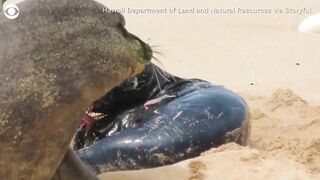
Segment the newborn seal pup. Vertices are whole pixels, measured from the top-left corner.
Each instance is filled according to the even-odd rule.
[[[204,151],[228,142],[236,142],[242,145],[246,144],[250,129],[248,108],[244,100],[238,95],[227,89],[199,79],[185,79],[171,75],[153,64],[148,64],[143,72],[128,79],[114,88],[101,98],[93,103],[81,121],[82,127],[76,136],[74,148],[83,161],[98,173],[102,173],[110,171],[127,170],[150,168],[171,164],[200,155]]]
[[[104,6],[92,0],[28,0],[16,5],[20,8],[20,16],[14,20],[9,20],[1,13],[0,18],[0,79],[1,83],[0,92],[0,179],[21,180],[44,180],[52,177],[62,159],[77,128],[78,120],[87,106],[93,101],[129,77],[141,72],[152,56],[152,52],[149,46],[144,43],[138,38],[125,30],[124,25],[124,19],[119,13],[103,13]],[[78,179],[86,179],[79,176]]]

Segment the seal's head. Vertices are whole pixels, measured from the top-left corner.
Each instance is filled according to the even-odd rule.
[[[78,120],[85,109],[91,102],[130,76],[140,72],[152,57],[151,48],[135,36],[127,32],[124,27],[124,19],[119,13],[106,13],[103,6],[92,0],[27,0],[17,5],[21,11],[18,18],[14,20],[7,19],[1,14],[0,19],[0,80],[2,84],[0,88],[0,151],[0,179],[47,179],[51,177],[58,166],[65,152],[77,126]]]

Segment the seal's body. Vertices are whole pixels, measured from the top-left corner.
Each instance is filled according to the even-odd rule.
[[[103,118],[97,121],[88,133],[81,131],[77,133],[74,147],[83,161],[99,173],[110,171],[139,169],[156,167],[170,164],[199,155],[210,148],[232,141],[245,145],[249,134],[249,110],[244,100],[238,95],[222,87],[213,85],[205,81],[197,79],[184,79],[170,75],[151,63],[142,73],[125,81],[113,89],[98,101],[94,102],[90,110],[95,113],[100,113],[104,114]]]
[[[0,94],[0,179],[25,179],[30,180],[49,179],[55,171],[64,155],[77,127],[78,119],[81,115],[81,111],[86,108],[88,104],[127,78],[143,70],[144,66],[152,56],[151,49],[139,39],[125,30],[123,17],[116,13],[103,13],[104,6],[92,0],[28,0],[18,4],[20,15],[16,20],[8,20],[2,15],[0,19],[0,79],[1,83]]]

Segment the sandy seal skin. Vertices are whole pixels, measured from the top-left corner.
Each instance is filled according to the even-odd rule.
[[[141,71],[152,56],[151,49],[139,39],[125,30],[123,17],[119,14],[111,14],[103,13],[103,6],[91,0],[29,0],[18,4],[20,11],[19,18],[10,21],[0,14],[0,80],[1,84],[0,91],[0,179],[49,179],[54,173],[60,162],[77,127],[79,119],[82,113],[91,102],[127,78]]]

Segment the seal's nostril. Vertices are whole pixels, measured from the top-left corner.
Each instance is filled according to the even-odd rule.
[[[119,23],[117,27],[118,27],[123,34],[128,38],[134,39],[134,40],[138,41],[141,45],[143,49],[141,50],[143,50],[142,55],[144,60],[149,61],[151,60],[153,56],[153,52],[151,47],[147,44],[141,40],[141,39],[127,31],[123,25],[124,24]]]
[[[125,27],[126,23],[124,16],[121,14],[119,14],[119,20],[121,24]]]
[[[124,27],[125,27],[126,23],[125,19],[123,15],[117,12],[112,12],[113,18],[114,16],[115,24],[115,25],[119,26],[119,24]]]

